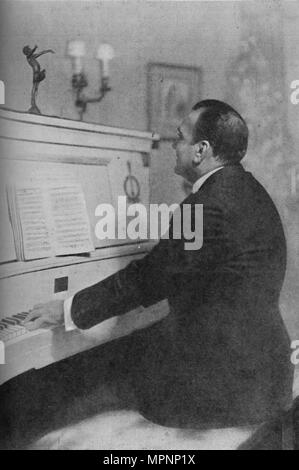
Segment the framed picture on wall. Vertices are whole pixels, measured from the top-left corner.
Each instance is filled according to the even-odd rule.
[[[291,188],[290,186],[291,192],[291,197],[295,198],[297,201],[299,198],[299,165],[294,165],[290,170],[290,178]]]
[[[201,69],[196,67],[182,66],[160,63],[149,63],[148,68],[148,124],[149,130],[158,132],[162,139],[173,139],[176,135],[176,130],[183,118],[188,114],[195,103],[200,100],[201,76]]]
[[[296,217],[298,217],[299,211],[298,212],[299,207],[298,202],[299,204],[299,165],[295,164],[289,168],[288,175],[289,173],[290,189],[286,199],[286,204],[289,210],[291,210],[294,214],[298,214],[297,215],[293,220],[297,220]],[[299,248],[299,243],[298,245],[298,250]]]

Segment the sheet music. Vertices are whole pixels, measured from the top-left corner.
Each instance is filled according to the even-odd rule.
[[[1,241],[0,246],[0,263],[16,260],[16,253],[13,234],[8,212],[7,197],[5,189],[5,184],[4,186],[1,182],[0,187],[0,220],[1,232],[0,237]]]
[[[11,214],[13,232],[16,244],[17,258],[25,260],[29,260],[64,255],[87,253],[94,250],[84,194],[80,184],[72,179],[60,177],[54,182],[52,178],[26,181],[22,184],[13,185],[9,187],[8,192],[9,206]]]
[[[62,186],[58,185],[50,188],[48,193],[51,207],[50,212],[52,219],[51,224],[53,228],[52,238],[56,255],[62,255],[89,252],[95,249],[92,242],[90,228],[84,195],[80,184],[74,184],[69,186]]]
[[[41,187],[25,187],[23,188],[16,188],[16,195],[17,209],[20,220],[20,233],[22,245],[22,254],[25,259],[36,259],[54,256],[54,251],[51,244],[50,223],[49,214],[47,207],[46,193]]]

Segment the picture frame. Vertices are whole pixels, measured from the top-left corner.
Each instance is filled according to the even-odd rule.
[[[197,67],[160,63],[149,63],[147,68],[148,88],[148,98],[147,102],[148,116],[148,126],[149,130],[156,132],[160,135],[161,139],[170,140],[175,138],[177,128],[185,116],[190,112],[193,105],[200,100],[201,90],[202,73],[201,68]]]
[[[290,189],[291,197],[298,199],[299,197],[299,165],[294,165],[290,170]]]
[[[289,187],[289,191],[286,198],[286,205],[288,208],[288,210],[294,213],[298,214],[299,192],[299,166],[298,164],[294,164],[288,169]],[[298,250],[299,248],[299,243],[298,245]]]

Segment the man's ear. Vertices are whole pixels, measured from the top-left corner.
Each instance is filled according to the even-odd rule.
[[[199,144],[196,144],[195,151],[192,160],[192,165],[195,167],[199,165],[201,163],[202,159],[202,152]]]
[[[207,151],[210,147],[210,145],[208,141],[201,141],[195,145],[195,154],[193,160],[193,164],[194,166],[198,166],[202,161],[205,157],[207,153]]]
[[[201,157],[205,156],[205,153],[209,150],[210,146],[210,144],[207,140],[203,140],[196,144],[196,153],[200,155]]]

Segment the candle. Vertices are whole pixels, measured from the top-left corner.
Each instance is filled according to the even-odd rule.
[[[75,74],[79,74],[82,72],[83,68],[83,63],[82,58],[85,56],[86,52],[85,48],[85,44],[83,41],[79,40],[73,40],[68,43],[67,52],[68,56],[70,57],[72,61],[73,73]]]
[[[109,75],[109,61],[113,59],[114,57],[114,51],[112,47],[108,44],[101,44],[98,49],[96,58],[100,61],[100,63],[102,71],[102,76],[104,77],[108,77]]]

